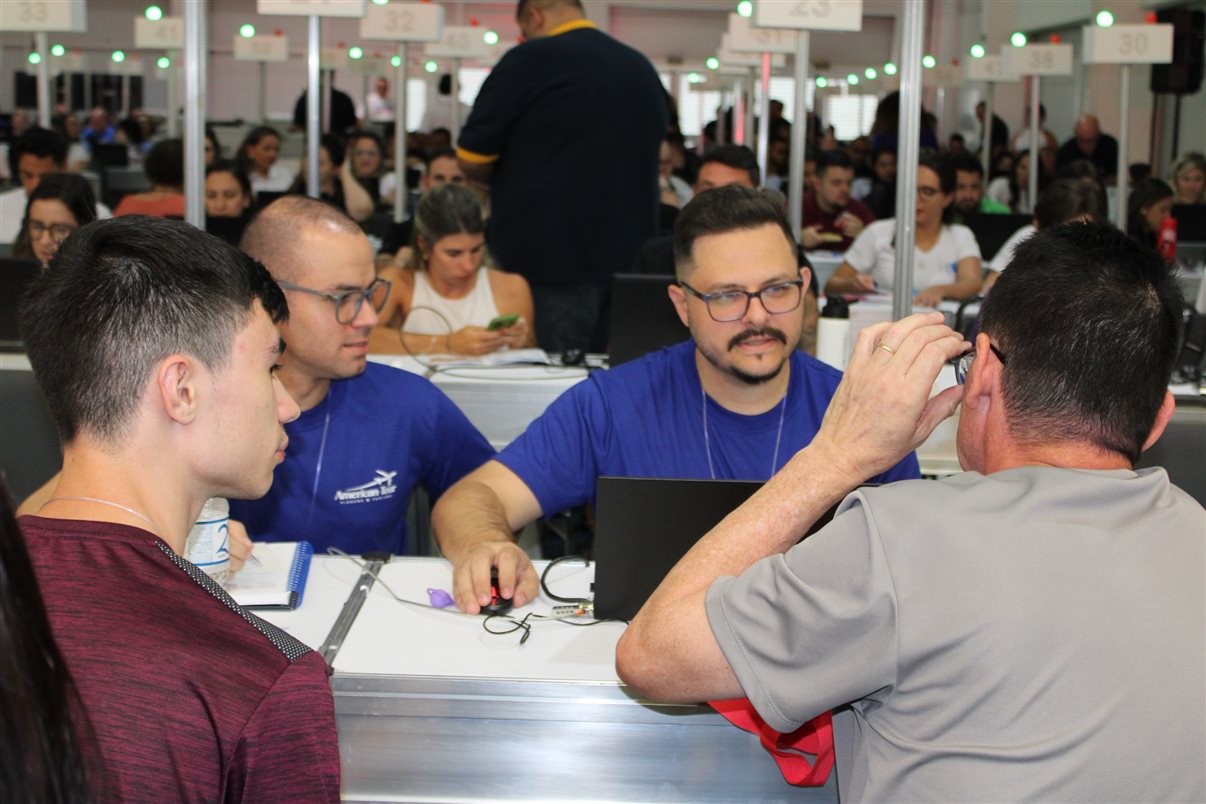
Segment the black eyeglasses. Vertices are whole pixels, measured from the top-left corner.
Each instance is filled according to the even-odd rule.
[[[390,293],[391,281],[378,278],[365,289],[350,290],[339,293],[330,293],[309,288],[285,281],[277,280],[279,286],[286,289],[307,293],[329,300],[335,304],[335,318],[339,324],[348,324],[354,321],[359,314],[366,300],[370,303],[375,312],[381,311]]]
[[[957,383],[961,385],[965,383],[969,371],[977,352],[973,349],[953,359],[956,379]],[[1003,366],[1007,365],[1008,361],[1005,355],[994,345],[990,344],[990,349],[996,356]]]
[[[48,225],[36,220],[28,220],[27,225],[28,232],[31,240],[37,240],[41,238],[48,231],[53,241],[60,242],[70,235],[77,227],[69,224],[54,224]]]
[[[740,290],[733,290],[707,294],[701,293],[684,282],[679,283],[684,289],[704,302],[711,318],[715,321],[724,323],[742,319],[746,314],[753,299],[758,298],[767,313],[774,315],[785,314],[798,308],[801,303],[803,280],[798,279],[769,286],[755,292]]]

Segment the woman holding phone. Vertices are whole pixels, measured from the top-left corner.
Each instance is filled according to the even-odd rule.
[[[480,201],[471,189],[449,183],[426,191],[415,214],[414,240],[407,264],[386,266],[379,276],[392,282],[392,290],[379,315],[380,321],[373,333],[369,348],[374,352],[449,353],[481,356],[505,348],[533,347],[533,301],[528,283],[521,276],[485,267],[485,228]]]

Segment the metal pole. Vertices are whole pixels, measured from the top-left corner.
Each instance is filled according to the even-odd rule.
[[[788,184],[789,218],[793,230],[797,230],[802,222],[803,183],[808,115],[806,100],[806,90],[809,78],[809,57],[810,35],[809,30],[802,30],[798,32],[794,67],[795,101],[791,134]]]
[[[407,178],[407,161],[406,157],[408,133],[407,122],[407,96],[408,46],[405,41],[397,44],[397,52],[400,62],[396,77],[395,96],[395,136],[394,159],[396,183],[395,188],[393,221],[400,224],[406,217],[408,195]]]
[[[320,127],[320,17],[310,16],[308,20],[307,74],[306,135],[307,195],[317,199],[320,195],[318,174]]]
[[[740,145],[744,145],[746,141],[745,126],[745,100],[743,90],[743,79],[739,77],[735,79],[733,93],[734,91],[732,143]]]
[[[994,114],[994,102],[995,86],[993,82],[988,82],[986,86],[985,101],[985,124],[982,145],[982,164],[986,178],[991,175],[992,155],[992,142],[991,138],[992,128],[991,122]]]
[[[1118,153],[1116,187],[1115,224],[1121,230],[1126,231],[1128,174],[1127,165],[1127,153],[1129,134],[1129,101],[1131,74],[1131,64],[1121,64],[1120,117],[1118,139]]]
[[[206,0],[184,3],[185,33],[185,93],[184,116],[185,192],[185,221],[203,229],[205,218],[204,193],[204,128],[206,116],[207,28],[208,13]]]
[[[267,125],[267,119],[266,101],[267,95],[267,62],[259,61],[259,87],[258,110],[258,115],[261,125]]]
[[[179,126],[178,79],[177,71],[173,68],[177,65],[179,56],[178,51],[169,51],[168,56],[170,64],[169,69],[164,71],[166,78],[167,105],[166,124],[168,138],[176,138],[180,136]]]
[[[121,77],[121,115],[123,119],[129,117],[130,107],[130,74],[123,74]]]
[[[40,32],[35,34],[36,49],[41,58],[38,65],[36,81],[37,85],[38,123],[41,128],[49,129],[51,124],[51,108],[49,66],[50,55],[47,32]]]
[[[342,136],[345,132],[334,132],[333,121],[333,84],[334,68],[322,70],[320,57],[320,125],[327,131]]]
[[[759,111],[761,122],[758,132],[757,141],[757,158],[762,174],[762,186],[766,185],[768,177],[768,162],[770,119],[770,96],[769,87],[771,67],[771,55],[768,51],[761,54],[761,86],[762,94]]]
[[[757,71],[751,67],[749,73],[750,79],[748,83],[748,89],[746,101],[744,105],[744,129],[745,133],[743,144],[756,148],[754,115],[755,109],[757,78]]]
[[[1039,110],[1040,80],[1038,75],[1032,75],[1031,80],[1030,114],[1031,116],[1029,158],[1028,199],[1030,209],[1028,214],[1032,214],[1037,201],[1039,167],[1039,135],[1040,129]]]
[[[716,140],[716,145],[723,145],[727,143],[728,139],[728,128],[725,111],[727,107],[725,100],[725,92],[722,88],[720,95],[720,107],[717,113]]]
[[[921,64],[926,0],[903,3],[902,46],[900,69],[900,116],[898,126],[899,155],[898,160],[895,228],[895,268],[893,302],[893,319],[899,319],[911,314],[912,307],[915,243],[916,193],[919,150],[921,95],[922,91]]]
[[[459,73],[461,65],[461,59],[458,57],[452,59],[451,84],[451,125],[450,138],[452,143],[456,143],[459,133],[460,120],[459,97]]]

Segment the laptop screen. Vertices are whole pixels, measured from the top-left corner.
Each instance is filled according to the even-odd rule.
[[[609,364],[613,367],[638,358],[656,350],[679,343],[690,337],[690,332],[681,322],[666,289],[676,281],[673,275],[616,274],[612,281],[609,356]]]
[[[595,543],[595,616],[601,619],[632,619],[671,569],[694,544],[732,511],[745,502],[763,483],[756,481],[599,477],[597,486]],[[807,536],[831,521],[836,510],[835,505],[812,526]]]

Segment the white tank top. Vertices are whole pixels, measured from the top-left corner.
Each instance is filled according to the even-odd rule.
[[[433,288],[425,271],[416,271],[411,310],[403,326],[403,332],[433,335],[445,335],[453,333],[467,326],[485,327],[499,312],[492,293],[486,267],[482,266],[477,273],[473,290],[465,298],[449,299],[438,294]],[[418,308],[429,308],[439,312],[438,316],[430,310]]]

